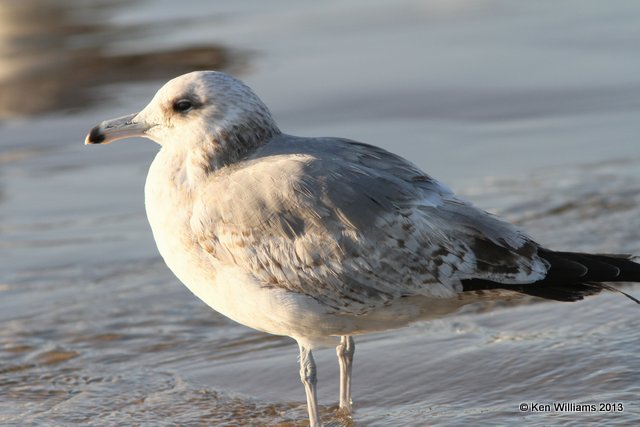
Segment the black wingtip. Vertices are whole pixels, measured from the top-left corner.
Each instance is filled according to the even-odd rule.
[[[492,289],[506,289],[533,296],[560,301],[578,301],[585,297],[599,293],[603,289],[619,293],[640,305],[639,299],[608,284],[607,282],[640,282],[640,264],[633,261],[629,255],[591,254],[568,252],[556,252],[540,248],[539,253],[540,257],[546,260],[550,267],[545,278],[536,282],[525,284],[505,284],[479,279],[467,279],[462,281],[464,291]]]

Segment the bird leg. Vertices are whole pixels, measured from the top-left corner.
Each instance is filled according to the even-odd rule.
[[[300,378],[305,388],[310,426],[311,427],[321,427],[321,424],[318,412],[317,394],[316,390],[317,378],[316,365],[311,350],[299,343],[300,353]]]
[[[336,347],[336,351],[340,369],[340,396],[339,409],[348,415],[352,412],[351,387],[351,379],[352,365],[355,348],[355,344],[353,338],[350,336],[341,336],[340,344]]]

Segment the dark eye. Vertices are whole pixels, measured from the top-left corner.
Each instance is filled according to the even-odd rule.
[[[177,112],[186,112],[193,108],[193,102],[187,99],[180,99],[182,100],[178,100],[173,103],[173,110]]]

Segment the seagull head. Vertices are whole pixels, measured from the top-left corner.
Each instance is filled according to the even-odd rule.
[[[280,132],[267,107],[248,86],[228,74],[212,71],[196,71],[175,78],[166,83],[156,94],[148,105],[140,112],[117,118],[103,121],[92,129],[85,138],[85,144],[105,144],[116,140],[134,137],[142,137],[151,139],[167,149],[190,150],[205,148],[222,157],[240,155],[259,145]]]

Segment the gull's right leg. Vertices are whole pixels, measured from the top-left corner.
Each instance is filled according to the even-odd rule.
[[[340,369],[340,396],[339,409],[348,415],[350,415],[352,411],[351,388],[351,379],[352,365],[355,348],[355,344],[353,338],[350,336],[341,336],[341,342],[336,348],[337,355]]]
[[[322,425],[320,421],[318,408],[316,386],[317,380],[316,367],[311,350],[299,343],[300,353],[300,378],[305,388],[308,410],[310,425],[310,427],[321,427]]]

